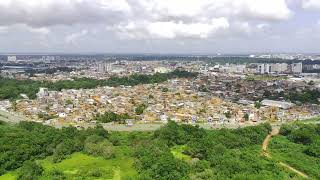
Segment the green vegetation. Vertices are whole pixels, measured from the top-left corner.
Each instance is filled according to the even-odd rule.
[[[176,146],[175,146],[171,148],[171,152],[175,158],[186,161],[191,161],[192,159],[193,158],[188,155],[184,154],[187,148],[187,146],[183,145],[178,145]]]
[[[320,178],[320,125],[308,124],[299,124],[295,124],[285,125],[281,127],[280,132],[281,135],[274,137],[271,141],[270,148],[272,155],[276,160],[284,162],[297,169],[316,179]]]
[[[117,114],[113,112],[107,112],[103,114],[99,114],[95,116],[94,120],[95,120],[102,123],[116,122],[120,124],[124,124],[126,119],[131,119],[131,118],[127,113],[123,114]]]
[[[186,125],[179,125],[170,121],[166,126],[158,130],[154,134],[154,139],[144,144],[136,153],[138,160],[137,167],[141,177],[144,179],[186,179],[190,178],[195,179],[288,179],[294,175],[286,173],[273,162],[260,156],[260,146],[263,140],[272,128],[269,124],[264,124],[254,127],[249,127],[235,130],[221,129],[223,130],[206,131],[197,127]],[[172,163],[176,164],[173,167]]]
[[[135,74],[128,77],[112,77],[107,80],[100,80],[85,78],[80,78],[72,80],[65,80],[54,82],[44,82],[28,80],[19,80],[3,78],[0,78],[0,100],[5,99],[16,99],[20,98],[21,93],[25,94],[32,99],[36,97],[36,93],[38,92],[40,87],[46,87],[51,90],[55,90],[59,91],[63,89],[91,89],[100,86],[118,86],[123,85],[128,86],[132,86],[140,84],[147,84],[160,83],[168,80],[174,78],[189,78],[196,77],[198,73],[194,73],[185,71],[176,70],[169,73],[165,73],[161,74],[159,73],[152,75],[147,75]]]
[[[245,113],[243,119],[244,117],[245,121],[248,121],[249,119],[249,114],[247,113]]]
[[[162,92],[168,92],[170,90],[167,88],[162,88]]]
[[[20,180],[32,180],[37,179],[42,175],[43,171],[43,170],[42,166],[41,166],[35,162],[31,161],[25,161],[20,169],[17,179]]]
[[[139,115],[143,114],[144,110],[148,107],[147,106],[146,104],[142,104],[138,105],[135,109],[135,113],[138,115]]]
[[[305,90],[301,92],[289,92],[286,96],[285,94],[285,98],[293,102],[300,101],[298,102],[304,103],[308,103],[319,104],[318,98],[320,98],[320,91],[316,90]]]
[[[254,105],[256,107],[254,108],[260,109],[262,105],[263,104],[259,101],[256,101]]]
[[[78,130],[74,128],[68,128],[56,129],[38,124],[25,122],[15,125],[11,125],[4,123],[0,125],[0,141],[5,143],[0,143],[0,179],[12,179],[16,178],[25,179],[132,179],[164,179],[244,179],[297,179],[295,175],[287,172],[274,161],[261,156],[261,145],[264,139],[271,130],[271,126],[266,124],[238,129],[205,130],[197,126],[185,125],[179,125],[169,120],[167,125],[154,132],[115,132],[109,133],[100,126],[83,130]],[[310,151],[309,145],[317,148],[315,137],[311,133],[319,133],[319,127],[302,131],[308,135],[300,137],[302,133],[295,133],[293,128],[287,127],[280,132],[288,137],[280,136],[286,141],[298,146],[292,146],[309,158],[305,160],[310,164],[319,164],[316,158],[318,157],[317,151]],[[317,166],[313,165],[310,175],[318,171]],[[304,147],[303,151],[298,147]]]
[[[288,101],[295,102],[306,103],[319,104],[318,98],[320,98],[320,91],[316,90],[304,90],[301,92],[300,92],[293,90],[286,92],[281,92],[277,93],[275,92],[271,93],[270,91],[266,90],[265,89],[264,95],[263,93],[264,98],[275,100],[278,100],[281,96],[281,98],[285,98]]]
[[[319,122],[320,121],[320,117],[316,117],[314,118],[303,120],[301,120],[305,123],[310,123],[311,121],[311,123],[315,122]]]
[[[38,116],[38,118],[45,120],[48,120],[53,119],[59,117],[56,115],[51,115],[44,113],[39,113]]]
[[[44,158],[48,156],[53,156],[54,161],[58,162],[64,159],[74,152],[82,151],[84,147],[85,143],[84,143],[88,136],[94,135],[106,138],[108,134],[102,127],[92,128],[80,131],[75,128],[69,127],[68,128],[56,129],[52,127],[46,126],[37,123],[21,122],[19,124],[14,126],[10,125],[0,125],[0,175],[4,173],[21,167],[25,161],[40,159]]]
[[[209,92],[208,87],[207,89],[206,85],[202,85],[197,89],[201,92]]]
[[[128,157],[118,153],[115,158],[109,159],[107,160],[103,158],[99,157],[95,157],[81,153],[73,153],[71,157],[59,163],[52,163],[50,157],[44,160],[40,161],[44,169],[43,179],[54,179],[51,177],[58,176],[62,176],[66,179],[74,179],[79,177],[87,179],[116,179],[115,175],[116,176],[120,176],[120,178],[130,178],[135,179],[137,173],[133,166],[134,162],[133,158]]]

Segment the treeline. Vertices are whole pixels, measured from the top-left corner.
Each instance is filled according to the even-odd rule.
[[[7,125],[2,122],[0,126],[0,175],[1,175],[8,171],[14,170],[24,165],[27,166],[21,169],[28,169],[28,166],[35,166],[32,162],[37,159],[42,159],[48,156],[52,156],[53,162],[59,162],[75,152],[83,151],[88,154],[93,155],[101,156],[106,158],[110,158],[114,156],[112,145],[108,140],[108,132],[100,126],[93,128],[89,128],[85,130],[78,130],[73,127],[66,127],[59,129],[31,122],[21,122],[17,125]]]
[[[31,74],[29,75],[32,76],[35,74],[42,73],[49,74],[53,74],[57,72],[71,72],[75,69],[74,68],[64,67],[54,67],[56,68],[52,68],[38,69],[29,69],[25,70],[25,73]]]
[[[286,92],[279,92],[281,93],[275,92],[271,93],[270,91],[266,90],[263,95],[264,97],[265,98],[274,100],[278,100],[281,98],[283,98],[288,101],[294,102],[306,103],[319,104],[318,98],[320,98],[320,91],[316,90],[304,90],[300,92],[291,90],[291,91],[284,93]]]
[[[261,145],[265,137],[271,130],[270,124],[263,124],[253,127],[249,127],[238,129],[205,130],[197,126],[185,125],[179,125],[175,122],[169,121],[167,125],[154,132],[115,132],[109,133],[99,126],[85,130],[78,130],[72,127],[57,129],[39,124],[35,123],[23,122],[17,125],[9,125],[0,122],[0,175],[4,174],[5,172],[19,168],[18,173],[18,179],[35,179],[43,175],[43,168],[34,160],[46,158],[49,155],[53,162],[59,162],[67,157],[74,152],[83,152],[90,155],[102,157],[107,159],[115,157],[115,148],[121,148],[133,150],[125,156],[136,158],[135,167],[139,174],[139,179],[157,179],[161,180],[174,179],[197,179],[201,180],[214,179],[290,179],[295,177],[285,172],[277,166],[275,162],[260,156]],[[180,159],[171,151],[177,147],[184,147],[182,152],[184,156],[190,157],[190,160]],[[52,176],[63,178],[63,173],[52,171]],[[293,133],[294,130],[287,128],[285,133]],[[306,134],[318,132],[319,129],[314,129]],[[313,144],[313,141],[301,141]]]
[[[249,127],[233,130],[226,129],[209,131],[196,127],[188,125],[179,125],[170,121],[166,126],[158,130],[154,133],[153,140],[147,141],[139,147],[135,154],[138,160],[136,164],[141,179],[232,179],[290,179],[290,175],[277,167],[275,163],[260,156],[260,151],[261,145],[265,137],[271,130],[270,124],[264,124],[254,127]],[[172,148],[177,146],[183,146],[186,148],[182,153],[191,157],[192,159],[190,162],[181,160],[170,153]]]
[[[291,141],[292,142],[305,145],[307,147],[304,152],[308,155],[320,158],[320,125],[306,124],[296,124],[292,125],[286,125],[282,126],[280,130],[280,134],[287,137],[287,139]]]
[[[320,91],[316,90],[305,90],[301,92],[289,92],[286,96],[285,94],[285,99],[287,99],[291,101],[291,102],[295,102],[298,101],[302,103],[309,103],[318,104],[320,103],[318,99],[319,97],[320,99]]]
[[[147,75],[135,74],[128,77],[112,77],[107,80],[99,80],[87,78],[77,78],[72,81],[68,80],[64,80],[55,82],[44,82],[28,80],[19,80],[3,78],[0,78],[0,100],[7,99],[18,99],[20,96],[20,94],[25,94],[32,99],[36,98],[36,94],[39,90],[40,87],[46,87],[51,90],[55,90],[60,91],[63,89],[91,89],[100,86],[118,86],[123,85],[128,86],[132,86],[140,84],[145,84],[160,83],[168,80],[174,78],[189,78],[196,77],[197,73],[190,72],[186,71],[176,70],[169,73],[165,73],[161,74],[159,73],[152,75]]]
[[[131,119],[131,118],[127,113],[123,114],[117,114],[113,112],[107,112],[103,114],[100,114],[96,115],[93,119],[98,122],[105,123],[113,122],[121,124],[124,124],[126,119]]]

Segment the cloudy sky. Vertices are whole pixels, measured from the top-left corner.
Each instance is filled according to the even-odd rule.
[[[111,53],[198,53],[203,54],[226,53],[280,52],[299,52],[320,53],[320,0],[0,0],[0,53],[13,52],[19,53],[32,52],[42,53],[47,52],[84,53],[88,52]]]

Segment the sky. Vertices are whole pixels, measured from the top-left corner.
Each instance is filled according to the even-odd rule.
[[[172,53],[183,54],[247,53],[285,52],[292,53],[320,53],[320,0],[0,0],[0,53],[28,53],[32,52],[43,53],[153,53],[168,54]]]

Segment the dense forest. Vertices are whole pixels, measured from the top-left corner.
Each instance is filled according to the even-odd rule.
[[[100,86],[118,86],[123,85],[128,86],[132,86],[140,84],[145,84],[160,83],[168,80],[174,78],[189,78],[196,77],[197,73],[188,72],[188,71],[175,70],[175,71],[168,73],[157,73],[153,75],[148,75],[136,74],[126,77],[112,77],[107,80],[100,80],[85,78],[79,78],[72,81],[68,80],[64,80],[55,82],[44,82],[28,80],[19,80],[3,78],[0,78],[0,100],[7,99],[18,99],[20,96],[20,94],[25,94],[32,99],[36,97],[36,93],[38,92],[40,87],[46,87],[51,90],[55,90],[59,91],[63,89],[89,89],[94,88]]]
[[[294,174],[278,166],[277,162],[261,155],[261,145],[264,139],[271,129],[270,124],[262,124],[257,126],[238,129],[205,130],[197,126],[185,125],[179,125],[169,120],[167,125],[153,132],[108,132],[100,126],[84,130],[78,130],[72,127],[57,129],[32,122],[22,122],[16,125],[1,123],[0,128],[0,179],[10,174],[17,179],[71,179],[75,176],[85,179],[103,179],[107,177],[112,178],[117,175],[124,179],[175,179],[295,179],[299,178]],[[300,143],[305,147],[302,153],[313,158],[313,163],[319,162],[319,126],[311,125],[298,129],[286,126],[281,129],[281,135],[287,137],[289,142]],[[72,173],[66,169],[73,161],[78,169],[82,167],[82,171],[76,171]],[[315,174],[320,170],[318,166],[309,167],[303,166],[311,169],[310,176],[320,178]],[[277,145],[273,144],[273,154]],[[109,171],[102,168],[110,166]],[[94,160],[94,164],[85,163]],[[60,168],[49,168],[61,166]],[[281,148],[286,147],[282,144]]]

